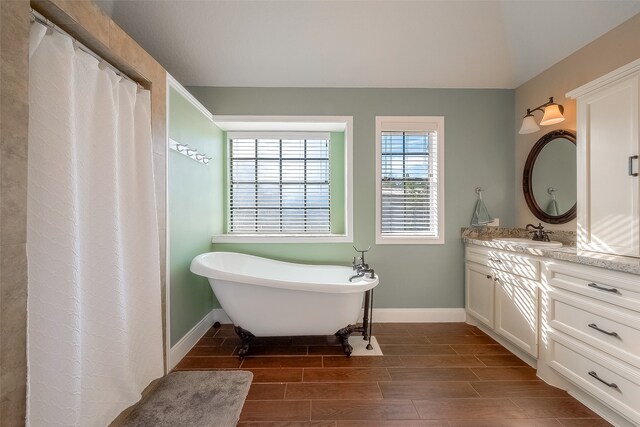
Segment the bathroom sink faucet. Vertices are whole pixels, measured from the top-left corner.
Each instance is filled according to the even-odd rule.
[[[537,241],[542,241],[549,242],[550,240],[549,235],[553,233],[551,232],[544,231],[544,225],[543,227],[540,222],[537,227],[532,224],[527,224],[525,229],[532,234],[532,240]]]

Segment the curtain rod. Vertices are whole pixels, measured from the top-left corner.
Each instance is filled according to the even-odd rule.
[[[113,71],[118,76],[136,84],[138,88],[138,92],[144,88],[141,84],[137,82],[103,58],[103,57],[93,51],[80,42],[74,37],[65,31],[38,12],[33,9],[30,9],[30,13],[32,20],[41,24],[47,27],[48,31],[55,31],[71,39],[73,44],[74,49],[78,49],[91,56],[99,62],[99,68],[103,70],[106,66]]]

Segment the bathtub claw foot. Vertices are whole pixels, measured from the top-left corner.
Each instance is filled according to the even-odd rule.
[[[245,357],[249,350],[249,348],[255,337],[252,333],[238,326],[235,326],[235,331],[241,340],[241,345],[238,351],[239,359],[243,361]]]
[[[347,343],[345,346],[345,343],[342,343],[344,354],[345,352],[346,357],[350,357],[351,354],[353,349],[351,345]]]
[[[352,346],[349,344],[348,339],[351,334],[355,331],[355,327],[352,325],[348,325],[348,326],[339,330],[335,334],[339,341],[342,346],[344,352],[347,357],[351,357],[350,356],[353,350]]]

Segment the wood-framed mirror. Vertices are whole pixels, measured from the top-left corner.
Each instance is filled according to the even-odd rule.
[[[526,203],[533,214],[541,221],[552,224],[564,224],[576,218],[577,179],[576,136],[574,132],[566,130],[555,130],[546,134],[538,140],[531,150],[525,164],[523,174],[523,190]]]

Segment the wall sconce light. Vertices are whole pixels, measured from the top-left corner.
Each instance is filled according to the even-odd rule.
[[[544,112],[543,117],[539,124],[545,126],[555,124],[565,120],[563,113],[564,109],[562,105],[554,103],[553,97],[549,97],[549,101],[533,109],[527,109],[527,113],[523,119],[522,125],[519,131],[519,134],[529,134],[538,131],[540,128],[536,122],[533,112],[538,110]]]

